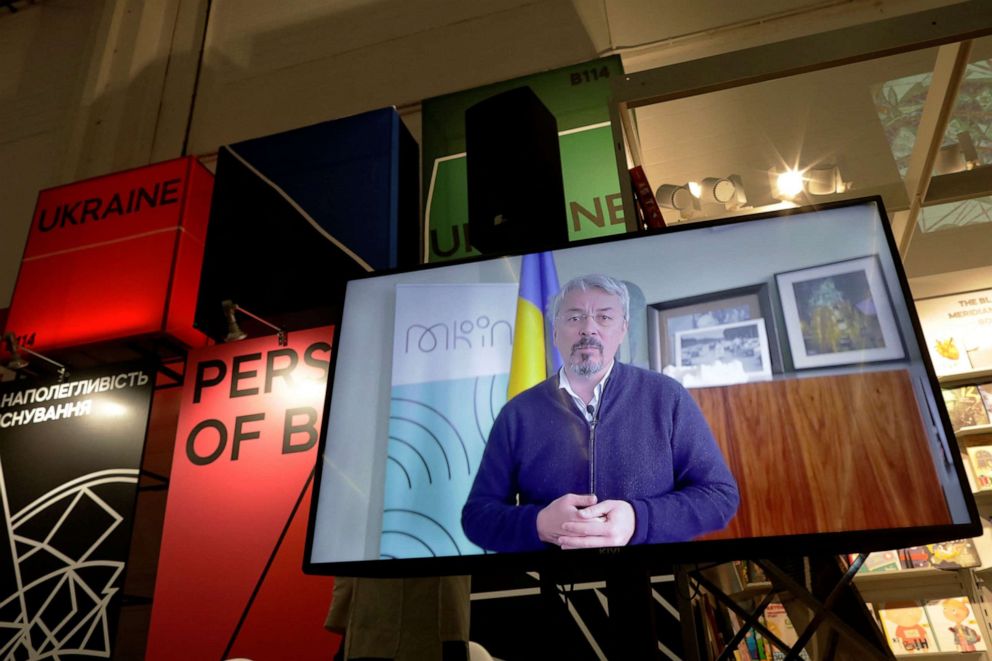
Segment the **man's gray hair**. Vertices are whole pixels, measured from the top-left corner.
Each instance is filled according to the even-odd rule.
[[[553,298],[550,303],[548,312],[553,323],[557,318],[561,307],[567,294],[573,291],[587,291],[594,288],[602,290],[619,298],[623,310],[624,320],[629,320],[630,297],[626,285],[621,281],[609,276],[601,274],[590,274],[576,277],[568,281]]]

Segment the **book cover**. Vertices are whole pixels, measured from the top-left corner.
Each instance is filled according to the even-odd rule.
[[[971,385],[957,388],[942,390],[943,396],[948,412],[952,426],[955,432],[963,428],[989,424],[989,415],[983,402],[982,397],[977,386]]]
[[[968,447],[967,451],[977,489],[981,491],[992,489],[992,446],[986,445]]]
[[[635,198],[647,228],[662,228],[666,225],[652,188],[641,166],[636,166],[629,171],[634,190]]]
[[[986,643],[982,638],[979,627],[970,602],[967,597],[960,597],[929,601],[926,605],[926,611],[937,643],[941,652],[970,652],[987,650]]]
[[[992,422],[992,383],[988,383],[986,384],[982,384],[977,386],[991,424]]]
[[[981,561],[974,543],[971,539],[963,539],[925,545],[930,554],[930,562],[931,566],[942,569],[949,569],[968,568],[980,566]]]
[[[798,635],[782,603],[774,602],[768,605],[764,613],[764,624],[770,632],[791,647],[798,641]],[[789,650],[780,650],[771,644],[773,661],[780,661],[784,659]],[[800,658],[809,661],[809,656],[804,648],[799,654]]]
[[[924,546],[915,546],[901,550],[900,553],[902,557],[903,567],[909,569],[931,567],[931,558],[930,551]]]
[[[893,571],[898,571],[903,568],[899,556],[898,550],[892,550],[888,551],[875,552],[868,555],[858,573],[875,573]]]
[[[922,602],[914,601],[893,601],[879,604],[878,613],[890,648],[895,655],[924,654],[940,651]]]

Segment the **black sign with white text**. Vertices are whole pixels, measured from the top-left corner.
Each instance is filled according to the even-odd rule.
[[[31,380],[0,384],[0,496],[3,508],[3,523],[0,541],[0,658],[110,658],[129,545],[136,492],[153,389],[154,373],[145,366],[129,364],[76,372],[64,383]]]

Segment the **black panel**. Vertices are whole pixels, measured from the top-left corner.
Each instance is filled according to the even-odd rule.
[[[344,280],[367,271],[343,250],[327,239],[282,195],[226,149],[220,149],[195,318],[197,327],[213,339],[223,339],[228,330],[221,303],[229,299],[253,313],[289,330],[307,328],[330,323],[341,300]],[[240,315],[239,322],[250,335],[272,333]]]
[[[470,244],[484,253],[509,253],[535,251],[563,245],[568,240],[563,181],[556,119],[529,87],[519,87],[489,98],[469,108],[465,114]]]

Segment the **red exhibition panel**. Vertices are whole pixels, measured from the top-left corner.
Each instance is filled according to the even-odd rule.
[[[330,659],[329,651],[336,649],[337,638],[320,627],[329,607],[333,579],[328,577],[305,576],[301,578],[301,560],[304,555],[308,509],[312,490],[312,484],[308,488],[276,556],[230,651],[229,658],[272,659]],[[288,608],[287,600],[293,602]],[[286,591],[291,586],[291,595]],[[282,633],[292,632],[291,636]]]
[[[321,627],[330,601],[332,579],[302,574],[303,543],[330,352],[331,327],[289,333],[289,346],[280,348],[274,336],[216,346],[191,353],[188,361],[168,495],[146,658],[152,661],[174,659],[179,645],[184,659],[264,658],[329,659],[337,645],[337,638]]]
[[[15,333],[23,344],[34,349],[59,348],[138,335],[153,335],[167,332],[187,346],[204,346],[205,337],[193,328],[193,311],[199,278],[213,176],[192,157],[188,157],[45,190],[39,196],[5,329]]]

